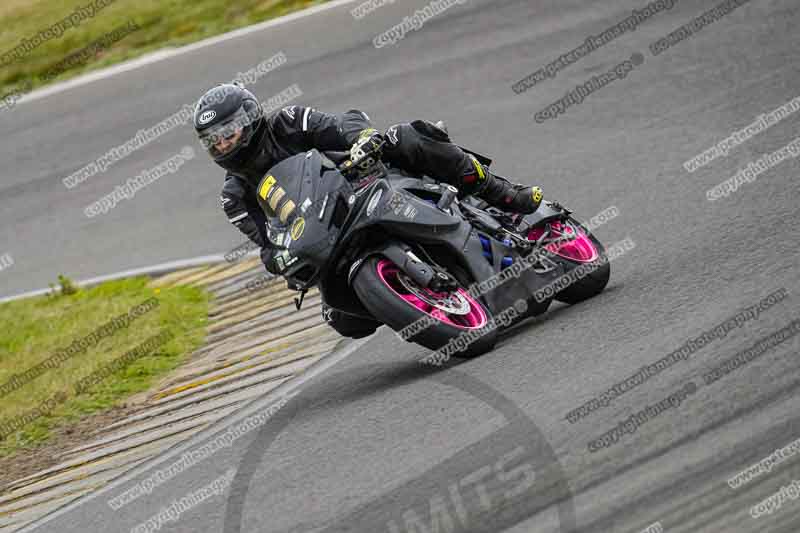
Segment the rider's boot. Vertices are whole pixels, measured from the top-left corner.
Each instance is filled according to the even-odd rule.
[[[532,187],[519,184],[513,184],[501,177],[492,174],[487,167],[478,162],[475,158],[471,156],[476,172],[475,174],[465,175],[463,179],[466,183],[473,181],[477,184],[473,195],[486,201],[489,205],[508,212],[527,214],[535,212],[541,203],[543,197],[541,188],[536,186]]]

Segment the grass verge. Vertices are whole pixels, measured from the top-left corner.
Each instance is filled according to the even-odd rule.
[[[202,289],[180,286],[157,289],[147,287],[148,278],[140,277],[106,283],[70,294],[34,298],[0,304],[0,458],[12,455],[21,449],[34,447],[46,441],[53,430],[71,424],[84,417],[122,404],[125,399],[136,393],[148,390],[159,378],[175,368],[204,341],[210,296]]]
[[[51,82],[70,78],[88,71],[134,58],[164,47],[183,45],[323,3],[328,0],[198,0],[4,0],[0,6],[0,57],[23,44],[23,38],[31,43],[20,49],[13,62],[0,61],[0,97],[21,91],[26,92]],[[80,20],[76,15],[77,26],[60,28],[61,35],[46,39],[34,48],[35,36],[75,13],[80,8],[94,7],[96,1],[102,6],[93,16]],[[54,70],[60,73],[51,79],[48,73]]]

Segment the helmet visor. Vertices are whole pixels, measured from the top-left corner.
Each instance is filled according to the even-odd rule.
[[[235,113],[225,120],[211,126],[198,133],[200,142],[213,158],[221,157],[231,153],[241,146],[249,143],[254,130],[253,123],[260,118],[253,113],[248,114],[244,108],[239,108]]]

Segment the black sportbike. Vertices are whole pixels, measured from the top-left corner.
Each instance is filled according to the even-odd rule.
[[[567,209],[555,202],[543,201],[536,213],[523,216],[506,213],[469,196],[458,200],[457,189],[426,176],[413,176],[385,165],[376,154],[366,154],[356,162],[349,159],[349,154],[311,151],[282,160],[262,180],[257,190],[262,208],[270,214],[285,195],[280,220],[272,219],[280,230],[270,232],[270,241],[277,250],[274,262],[291,289],[302,293],[295,301],[299,310],[306,291],[317,285],[327,305],[365,319],[388,325],[405,339],[435,350],[472,331],[469,345],[453,356],[471,357],[493,349],[499,331],[527,317],[544,313],[553,299],[572,304],[599,294],[609,281],[610,269],[603,245]],[[523,313],[508,313],[519,301],[527,302]],[[492,161],[475,154],[488,164]]]

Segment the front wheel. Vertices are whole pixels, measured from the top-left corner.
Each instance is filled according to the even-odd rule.
[[[451,349],[444,352],[455,357],[473,357],[493,349],[497,339],[497,329],[489,328],[485,331],[479,331],[490,323],[491,315],[482,303],[462,288],[444,294],[421,287],[406,275],[392,262],[382,256],[372,256],[364,262],[353,280],[354,289],[365,308],[374,316],[399,333],[402,338],[434,350],[445,347],[450,343]]]

